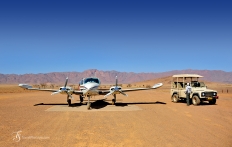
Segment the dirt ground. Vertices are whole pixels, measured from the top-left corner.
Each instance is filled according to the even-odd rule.
[[[116,147],[126,146],[139,147],[143,146],[150,147],[158,146],[167,147],[184,147],[188,146],[193,147],[232,147],[232,93],[218,93],[219,99],[215,105],[210,105],[206,103],[199,106],[186,106],[185,102],[176,103],[172,103],[170,97],[169,89],[165,86],[156,90],[133,92],[128,92],[128,98],[121,95],[117,95],[117,105],[112,107],[110,104],[112,96],[105,100],[93,101],[104,98],[103,96],[93,97],[92,110],[75,111],[87,106],[85,105],[80,105],[78,96],[74,94],[73,107],[67,109],[66,96],[59,94],[51,96],[49,92],[38,92],[36,91],[30,92],[19,89],[17,86],[1,85],[0,90],[0,146],[34,146],[38,147],[43,146],[73,146],[84,147],[88,146],[95,147]],[[64,107],[59,111],[49,111],[57,107]],[[137,109],[130,109],[132,107]]]

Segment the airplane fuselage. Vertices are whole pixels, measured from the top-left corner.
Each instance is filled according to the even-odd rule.
[[[97,78],[89,77],[91,78],[86,78],[81,80],[80,83],[80,89],[83,93],[83,96],[90,96],[99,95],[99,91],[98,89],[100,85],[100,80]]]
[[[101,84],[95,83],[87,83],[83,85],[80,85],[80,89],[83,93],[84,96],[91,96],[98,95],[99,94],[99,90],[98,89],[100,85]]]

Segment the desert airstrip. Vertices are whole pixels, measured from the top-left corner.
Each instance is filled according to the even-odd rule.
[[[51,92],[30,91],[21,89],[16,85],[0,85],[0,146],[47,146],[51,147],[64,146],[73,146],[84,147],[88,146],[95,147],[126,147],[130,146],[135,147],[139,147],[143,146],[150,147],[158,146],[163,147],[184,147],[188,146],[195,147],[232,147],[232,84],[205,82],[209,88],[217,90],[219,97],[215,106],[204,103],[198,106],[186,106],[185,102],[175,103],[171,102],[170,89],[170,78],[159,79],[130,84],[135,87],[147,85],[152,85],[159,82],[164,83],[163,87],[153,90],[133,92],[129,92],[127,97],[118,94],[116,106],[111,105],[111,95],[105,100],[102,95],[91,98],[92,103],[91,110],[86,110],[86,98],[83,105],[79,103],[79,97],[75,94],[72,103],[72,107],[68,107],[66,100],[66,96],[59,94],[51,96]]]

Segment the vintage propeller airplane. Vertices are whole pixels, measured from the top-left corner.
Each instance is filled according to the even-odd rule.
[[[50,95],[58,94],[58,93],[67,95],[67,101],[69,106],[71,106],[71,104],[72,94],[79,95],[80,97],[80,103],[82,103],[84,98],[86,97],[88,98],[87,109],[91,109],[91,107],[90,98],[93,96],[100,95],[104,95],[105,98],[110,95],[113,95],[112,104],[114,105],[116,101],[116,94],[121,94],[125,96],[127,96],[126,92],[136,91],[145,90],[155,89],[160,87],[164,84],[160,83],[158,83],[153,86],[154,87],[148,88],[140,88],[126,89],[122,89],[122,87],[120,86],[118,86],[118,80],[116,75],[116,82],[115,86],[113,86],[108,90],[100,90],[99,88],[100,84],[100,80],[98,78],[94,77],[90,77],[82,79],[79,84],[79,90],[75,90],[68,86],[67,87],[68,80],[68,76],[66,79],[64,86],[60,87],[59,90],[50,89],[46,89],[32,88],[33,87],[27,84],[19,84],[20,87],[25,89],[32,90],[47,91],[54,92]]]

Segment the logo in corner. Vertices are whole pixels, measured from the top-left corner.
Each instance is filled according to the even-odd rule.
[[[13,139],[13,141],[18,142],[20,141],[21,137],[21,133],[22,131],[21,130],[19,131],[11,133],[14,134]]]

